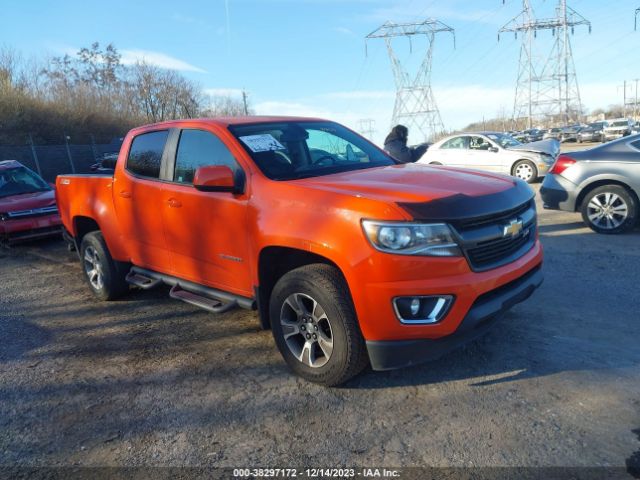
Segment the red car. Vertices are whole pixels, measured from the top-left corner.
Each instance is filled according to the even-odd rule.
[[[15,160],[0,161],[0,241],[7,243],[53,235],[61,234],[61,222],[56,203],[54,189],[34,172]]]

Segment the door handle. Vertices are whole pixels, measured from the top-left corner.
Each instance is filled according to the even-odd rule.
[[[127,191],[120,191],[119,194],[121,197],[126,198],[131,198],[131,192]]]
[[[182,203],[178,200],[174,198],[170,198],[167,202],[170,207],[174,208],[178,208],[182,206]]]

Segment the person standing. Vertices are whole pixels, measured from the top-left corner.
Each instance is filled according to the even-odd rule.
[[[402,163],[410,163],[415,162],[421,158],[427,150],[429,145],[425,143],[415,146],[409,147],[407,146],[408,136],[408,128],[403,125],[396,125],[387,136],[384,142],[384,150],[395,159]]]

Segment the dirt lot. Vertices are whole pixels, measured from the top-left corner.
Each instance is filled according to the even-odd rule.
[[[624,236],[599,236],[584,228],[578,215],[540,210],[541,234],[546,253],[544,286],[527,302],[516,307],[484,338],[431,364],[387,373],[366,372],[343,389],[325,389],[292,377],[276,350],[270,332],[259,330],[256,313],[244,311],[215,316],[168,298],[167,289],[135,293],[115,303],[98,303],[83,283],[77,258],[55,240],[0,251],[0,465],[142,465],[259,467],[314,466],[504,466],[622,466],[640,456],[640,298],[638,292],[640,265],[640,230]]]

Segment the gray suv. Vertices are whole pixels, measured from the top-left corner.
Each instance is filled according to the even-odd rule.
[[[636,224],[639,216],[640,178],[640,134],[625,137],[594,148],[560,155],[545,177],[540,192],[545,208],[569,211],[581,211],[584,222],[593,230],[599,233],[620,233],[631,230]]]

